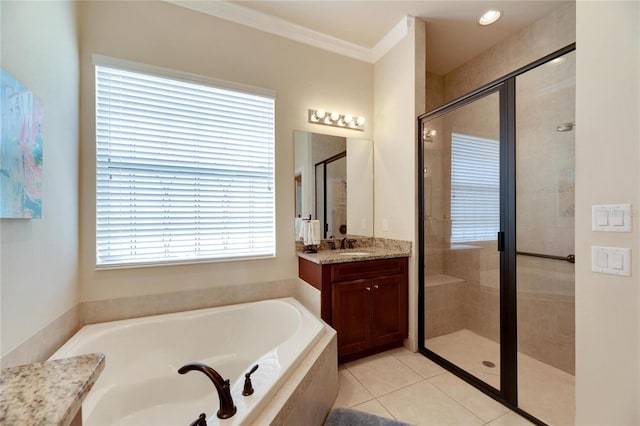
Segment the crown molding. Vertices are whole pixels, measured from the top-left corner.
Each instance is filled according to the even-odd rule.
[[[372,48],[369,48],[334,37],[246,7],[226,1],[172,0],[165,0],[166,2],[219,18],[283,37],[344,56],[373,64],[385,54],[403,38],[407,35],[408,29],[414,18],[410,16],[403,17],[384,38]]]
[[[375,63],[379,60],[400,41],[407,36],[409,29],[414,25],[415,17],[409,15],[405,15],[372,49],[372,62]]]
[[[236,23],[293,40],[325,50],[362,61],[372,62],[372,54],[371,49],[330,36],[325,34],[255,10],[233,3],[225,1],[172,0],[164,0],[170,3]]]

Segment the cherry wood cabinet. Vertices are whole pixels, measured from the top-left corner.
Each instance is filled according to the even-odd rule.
[[[407,305],[408,267],[408,258],[399,258],[331,264],[317,264],[299,257],[299,277],[321,290],[321,318],[336,329],[338,334],[338,354],[340,362],[348,361],[402,345],[402,340],[407,337],[408,309]]]

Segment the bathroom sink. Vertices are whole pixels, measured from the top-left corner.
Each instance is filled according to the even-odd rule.
[[[364,256],[372,254],[368,252],[341,252],[343,253],[339,253],[339,255],[348,256]]]

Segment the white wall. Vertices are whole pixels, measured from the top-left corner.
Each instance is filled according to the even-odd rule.
[[[337,55],[289,40],[162,2],[79,2],[78,7],[80,12],[81,128],[81,242],[81,301],[89,301],[211,287],[291,279],[297,276],[296,258],[294,252],[294,199],[293,182],[294,172],[293,133],[294,129],[344,136],[354,136],[354,131],[307,124],[307,108],[323,108],[372,117],[373,67],[369,64]],[[277,259],[196,264],[192,265],[104,271],[95,271],[95,189],[94,80],[91,53],[115,57],[276,90],[276,215]],[[368,125],[365,132],[355,132],[360,137],[372,139],[372,128]]]
[[[409,17],[408,35],[402,40],[374,65],[374,236],[382,238],[391,238],[412,241],[412,256],[409,261],[409,346],[414,350],[417,346],[417,187],[416,181],[417,171],[417,116],[425,112],[425,87],[426,71],[425,22]],[[384,229],[383,222],[387,222],[388,230]]]
[[[78,299],[78,65],[75,5],[68,2],[24,2],[2,1],[0,5],[1,15],[1,31],[0,66],[43,100],[44,108],[43,137],[43,184],[42,219],[1,219],[1,354],[6,354],[39,330],[74,306]]]
[[[639,243],[640,175],[638,171],[640,160],[640,5],[637,1],[621,2],[612,1],[602,2],[577,1],[576,131],[576,424],[595,425],[640,425],[640,280]],[[633,207],[633,232],[626,234],[595,233],[591,231],[591,205],[630,202]],[[633,277],[627,278],[590,272],[590,246],[631,247]]]

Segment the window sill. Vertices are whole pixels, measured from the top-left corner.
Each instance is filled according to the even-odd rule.
[[[219,263],[241,261],[263,260],[276,258],[278,256],[274,255],[264,255],[252,257],[241,257],[217,259],[199,259],[189,260],[163,261],[140,263],[114,264],[110,265],[95,265],[95,271],[101,271],[125,269],[152,268],[155,267],[180,266],[199,264]]]

